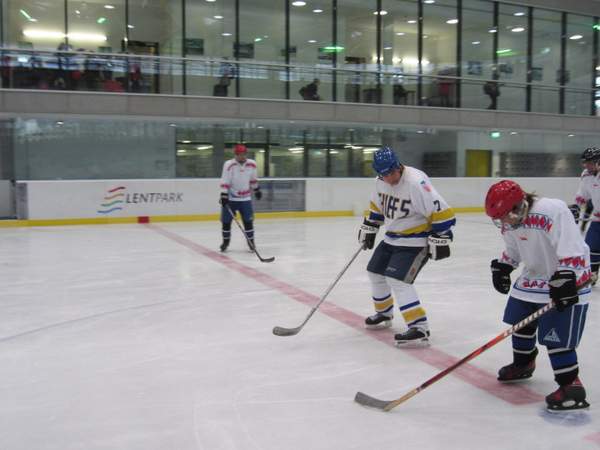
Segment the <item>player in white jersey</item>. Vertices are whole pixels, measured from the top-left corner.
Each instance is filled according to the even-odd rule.
[[[450,257],[449,243],[452,239],[451,227],[455,224],[454,212],[434,188],[427,175],[418,169],[400,164],[392,149],[387,146],[375,151],[373,166],[378,175],[371,199],[369,217],[365,218],[359,232],[359,241],[365,249],[373,249],[377,231],[381,225],[385,225],[385,236],[374,252],[367,267],[372,290],[372,297],[376,313],[365,320],[366,328],[382,328],[391,326],[393,315],[394,297],[409,330],[395,335],[396,344],[427,343],[430,333],[426,313],[413,286],[414,280],[429,258],[436,260]]]
[[[576,219],[578,219],[578,209],[583,208],[587,210],[587,214],[584,214],[584,220],[590,220],[591,222],[586,234],[585,240],[590,248],[591,255],[592,283],[596,284],[597,279],[600,266],[600,209],[593,206],[600,205],[600,176],[598,173],[598,165],[600,162],[600,149],[593,147],[586,149],[582,155],[582,161],[584,168],[578,190],[575,197],[576,205],[569,205]],[[582,222],[582,229],[583,231],[586,222]]]
[[[485,200],[486,213],[501,230],[505,246],[500,258],[491,262],[492,279],[494,287],[498,292],[509,295],[504,313],[504,322],[514,325],[552,300],[555,307],[538,319],[512,335],[513,363],[501,368],[497,379],[502,382],[512,382],[530,378],[534,372],[537,353],[536,340],[547,348],[555,380],[560,387],[545,398],[549,411],[560,411],[587,408],[586,392],[578,376],[579,370],[576,349],[582,337],[587,312],[591,278],[589,249],[584,241],[567,205],[561,200],[538,197],[524,192],[518,184],[509,180],[503,180],[491,186]],[[522,262],[523,270],[511,287],[510,273]]]
[[[221,252],[225,252],[230,243],[231,235],[231,223],[233,219],[229,209],[234,213],[240,212],[246,233],[249,239],[249,245],[254,245],[252,194],[254,190],[255,199],[259,200],[263,197],[258,184],[256,161],[247,158],[247,149],[245,145],[237,144],[234,148],[235,158],[224,162],[220,184],[221,192],[219,201],[222,206],[221,215],[223,241],[220,247]]]

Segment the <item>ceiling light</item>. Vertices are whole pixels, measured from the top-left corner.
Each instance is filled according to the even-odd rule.
[[[312,39],[307,41],[309,42],[307,43],[316,43],[317,41]]]
[[[109,10],[115,9],[115,6],[113,5],[108,4],[104,5],[105,10],[106,9],[111,9]]]
[[[488,32],[491,33],[497,33],[497,29],[493,28],[491,29],[489,29]]]
[[[516,33],[525,31],[525,28],[523,27],[515,27],[511,29],[511,31]]]
[[[197,146],[196,149],[199,150],[207,150],[212,148],[212,145],[204,145],[202,146]]]
[[[424,3],[427,4],[434,4],[435,2],[435,0],[424,0]]]
[[[181,142],[185,144],[191,143],[191,141],[189,140],[182,140]]]
[[[474,41],[473,40],[472,45],[478,45],[482,42],[478,41]]]
[[[70,39],[89,41],[102,42],[106,41],[107,37],[104,35],[92,33],[70,33],[66,35],[62,32],[58,31],[41,30],[33,29],[27,29],[23,31],[23,35],[30,38],[51,39],[63,39],[66,37]]]
[[[385,15],[389,14],[388,13],[386,10],[382,10],[380,11],[375,11],[374,10],[373,15],[378,15],[378,14],[382,16]]]
[[[583,38],[583,36],[578,34],[574,35],[573,35],[568,38],[571,40],[578,40]]]
[[[76,40],[83,41],[99,42],[103,42],[107,41],[107,37],[104,35],[96,33],[78,33],[68,33],[65,37]]]
[[[225,32],[221,34],[223,35],[221,36],[231,36],[232,34],[227,32]]]
[[[399,36],[403,36],[406,34],[403,32],[397,32],[396,35]]]
[[[216,15],[212,17],[214,17],[214,19],[223,19],[223,16],[221,15]]]
[[[568,137],[573,137],[576,135],[574,134],[568,134]]]
[[[417,22],[417,21],[413,19],[409,20],[407,20],[407,23],[412,24],[418,23]]]
[[[297,0],[293,2],[292,3],[293,6],[301,7],[306,5],[306,3],[305,1]]]
[[[423,39],[426,39],[430,36],[427,35],[423,35]]]
[[[129,24],[128,23],[127,28],[132,29],[136,28],[135,27],[134,25]]]
[[[170,123],[169,126],[171,127],[175,127],[178,126],[174,123]]]
[[[417,132],[418,134],[422,134],[425,132],[422,130],[418,130]]]
[[[75,13],[78,15],[82,13],[78,10],[75,10]]]
[[[205,0],[208,2],[214,2],[217,0]]]
[[[518,17],[526,15],[524,14],[526,13],[522,11],[517,11],[519,12],[515,12],[513,15]]]
[[[384,47],[384,50],[392,50],[392,47],[390,46],[386,46],[388,47]]]
[[[450,19],[445,22],[448,24],[457,24],[459,22],[458,19]]]
[[[510,135],[517,135],[518,133],[514,131],[510,132]]]
[[[107,19],[104,17],[100,17],[97,19],[97,23],[99,24],[103,24],[102,23],[106,22]]]
[[[259,42],[262,41],[262,38],[258,37],[254,39],[255,42]]]
[[[313,13],[321,13],[324,11],[321,9],[315,9],[314,8]]]

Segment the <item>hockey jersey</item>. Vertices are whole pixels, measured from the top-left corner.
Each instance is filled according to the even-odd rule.
[[[525,266],[513,285],[510,294],[514,298],[535,303],[547,303],[549,299],[549,288],[548,281],[557,270],[571,270],[575,272],[578,286],[584,286],[579,291],[580,303],[586,303],[591,288],[586,285],[591,280],[589,247],[584,241],[569,209],[562,200],[537,197],[520,226],[515,230],[505,225],[502,229],[502,235],[506,246],[499,260],[516,268],[521,262]]]
[[[234,159],[230,159],[224,163],[220,183],[221,193],[228,193],[230,200],[237,201],[251,201],[251,191],[258,188],[257,171],[256,161],[248,158],[244,163],[240,163]]]
[[[427,175],[418,169],[408,166],[403,166],[403,172],[398,184],[391,186],[378,177],[375,182],[375,190],[372,195],[370,205],[369,220],[380,225],[385,225],[385,234],[384,241],[390,245],[416,247],[423,247],[427,245],[427,237],[433,233],[441,233],[449,230],[455,223],[455,215],[453,211],[432,185]]]
[[[600,209],[595,206],[600,204],[600,181],[599,174],[594,175],[585,170],[582,173],[578,190],[575,197],[576,203],[580,206],[584,206],[587,202],[591,200],[593,206],[594,206],[591,217],[591,221],[600,222]]]

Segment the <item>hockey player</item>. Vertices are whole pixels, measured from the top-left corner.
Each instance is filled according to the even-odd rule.
[[[359,241],[365,249],[372,249],[380,226],[385,225],[385,236],[374,252],[367,266],[367,271],[371,284],[375,314],[365,318],[366,328],[383,328],[391,326],[393,316],[394,298],[409,330],[395,335],[397,345],[428,343],[430,332],[426,314],[413,284],[414,280],[429,258],[436,260],[450,257],[451,228],[455,223],[454,212],[434,188],[426,174],[415,168],[401,164],[391,148],[383,147],[374,153],[373,167],[378,175],[371,199],[369,217],[364,219],[359,231]]]
[[[600,149],[594,147],[590,147],[585,150],[582,155],[582,163],[584,168],[578,190],[575,197],[576,205],[569,205],[577,221],[578,218],[579,208],[583,208],[587,214],[584,213],[584,219],[591,221],[590,225],[586,234],[585,240],[590,249],[591,255],[592,284],[595,285],[598,278],[598,273],[600,266],[600,211],[593,208],[593,205],[600,205],[600,182],[598,172],[598,165],[600,162]],[[586,223],[582,222],[582,231]]]
[[[586,392],[578,376],[579,371],[576,349],[582,337],[588,306],[590,271],[589,249],[586,245],[567,205],[561,200],[538,197],[524,192],[518,184],[509,180],[503,180],[491,186],[485,200],[486,213],[501,230],[505,246],[500,258],[491,262],[492,279],[494,287],[498,292],[505,294],[510,292],[504,312],[504,322],[514,325],[552,300],[555,308],[512,335],[513,362],[499,369],[498,378],[499,382],[510,382],[531,378],[535,368],[535,359],[538,353],[536,346],[536,333],[539,344],[547,347],[551,365],[559,388],[545,398],[549,411],[560,411],[587,408]],[[511,273],[522,262],[524,268],[511,288]]]
[[[249,244],[254,245],[253,214],[251,195],[253,190],[256,199],[260,201],[262,197],[257,178],[257,167],[255,161],[247,158],[247,149],[245,145],[236,144],[234,148],[235,158],[224,162],[220,184],[221,191],[219,201],[222,206],[221,211],[222,233],[223,241],[219,249],[224,253],[230,244],[232,215],[227,207],[235,214],[238,210],[242,217],[244,228],[249,239]]]

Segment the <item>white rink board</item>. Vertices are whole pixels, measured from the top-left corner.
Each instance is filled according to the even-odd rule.
[[[18,184],[27,184],[26,211],[20,219],[54,219],[186,215],[215,214],[219,212],[219,179],[172,179],[168,180],[81,180],[19,181]],[[374,180],[367,178],[307,178],[306,183],[306,211],[358,211],[367,207]],[[452,207],[482,207],[487,189],[500,178],[432,178],[433,184]],[[580,178],[514,178],[527,191],[534,191],[546,197],[560,198],[569,203],[573,201]],[[18,211],[25,211],[21,203]],[[119,199],[123,202],[109,205]],[[120,209],[107,212],[111,207]],[[119,193],[124,195],[115,198]]]

